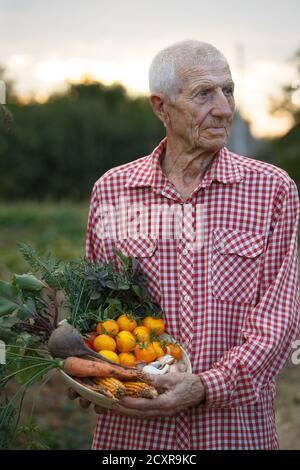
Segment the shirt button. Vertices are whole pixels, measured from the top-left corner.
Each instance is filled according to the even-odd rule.
[[[188,302],[189,298],[189,295],[185,295],[184,297],[184,301],[187,302]]]
[[[187,254],[187,249],[183,249],[182,253],[185,255]]]

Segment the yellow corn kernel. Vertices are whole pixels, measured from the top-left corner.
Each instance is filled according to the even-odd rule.
[[[93,383],[92,379],[90,382],[92,383],[87,383],[87,382],[82,380],[82,379],[75,378],[76,381],[85,387],[91,390],[99,393],[105,396],[114,400],[116,400],[116,398],[107,387],[102,386],[104,385]]]
[[[145,383],[141,382],[124,382],[123,384],[125,388],[126,392],[125,392],[127,396],[144,398],[155,398],[159,395],[158,394],[155,388]]]
[[[95,378],[94,381],[99,385],[106,387],[116,398],[120,398],[120,397],[125,395],[125,389],[124,385],[120,380],[113,378]]]

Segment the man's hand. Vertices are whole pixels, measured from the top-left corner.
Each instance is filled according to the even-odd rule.
[[[121,399],[113,405],[113,410],[123,415],[139,418],[147,419],[157,416],[173,416],[190,407],[198,405],[204,402],[205,396],[204,388],[200,379],[197,375],[188,373],[172,373],[163,375],[148,375],[150,384],[156,388],[160,394],[156,399],[149,399],[125,397]]]
[[[153,385],[159,392],[159,396],[155,399],[151,399],[124,397],[113,405],[113,411],[120,414],[137,418],[150,419],[156,416],[173,416],[190,407],[199,405],[204,402],[205,397],[204,388],[200,379],[197,375],[188,373],[169,373],[171,374],[159,375],[152,374],[148,376],[149,380],[149,384]],[[87,400],[80,397],[79,402],[81,407],[88,408],[91,403]],[[73,400],[80,396],[74,390],[69,389],[68,394],[69,398]],[[97,414],[102,414],[108,410],[95,405],[94,409]]]
[[[74,389],[70,388],[68,390],[68,395],[69,399],[74,400],[78,398],[79,398],[79,404],[82,408],[86,409],[90,407],[91,402],[84,398],[79,395]],[[108,411],[108,409],[104,408],[99,407],[101,406],[94,405],[94,409],[97,414],[102,414]]]

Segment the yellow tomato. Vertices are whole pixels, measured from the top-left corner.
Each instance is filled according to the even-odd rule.
[[[143,319],[143,325],[147,327],[152,332],[159,336],[164,333],[165,329],[165,327],[164,320],[161,318],[156,318],[149,316],[147,316],[147,317]]]
[[[122,315],[118,317],[117,321],[120,331],[127,331],[131,332],[132,331],[136,328],[137,324],[136,320],[135,320],[131,318],[127,315],[126,314],[122,314]]]
[[[138,344],[135,348],[134,352],[138,361],[141,361],[149,363],[153,361],[157,358],[156,353],[153,347],[150,343],[146,344]]]
[[[138,342],[150,342],[150,331],[147,327],[143,326],[137,326],[133,331],[133,335],[134,335]]]
[[[100,350],[104,350],[115,351],[116,349],[116,343],[114,339],[108,335],[104,334],[103,334],[96,337],[93,343],[93,347],[95,351],[99,352]]]
[[[98,323],[96,330],[99,334],[107,334],[114,337],[115,336],[116,336],[119,331],[119,327],[116,321],[108,319],[103,322]]]
[[[123,330],[125,331],[120,331],[116,337],[116,342],[118,351],[121,352],[129,352],[134,350],[136,342],[134,337],[131,332],[127,331]]]
[[[118,355],[115,352],[108,350],[102,350],[98,353],[110,360],[117,363],[121,363],[120,362]]]
[[[165,355],[164,349],[159,341],[155,341],[150,344],[153,346],[153,347],[156,354],[156,357],[159,358]]]
[[[123,352],[119,354],[119,363],[130,367],[135,367],[136,365],[136,360],[135,355],[129,352],[127,353]]]
[[[168,349],[170,354],[177,360],[180,360],[182,356],[182,351],[178,344],[170,343],[167,346]]]

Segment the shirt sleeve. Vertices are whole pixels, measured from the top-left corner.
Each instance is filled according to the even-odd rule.
[[[293,180],[289,178],[289,185],[285,184],[285,189],[280,194],[274,206],[261,280],[262,294],[258,303],[245,318],[242,330],[244,342],[241,346],[234,347],[225,353],[212,369],[198,374],[204,386],[206,397],[203,406],[214,407],[235,407],[249,405],[256,403],[265,389],[284,366],[288,360],[292,351],[294,341],[299,333],[300,315],[298,265],[298,242],[299,199],[297,187]]]
[[[104,253],[103,244],[100,235],[100,203],[97,184],[95,184],[93,188],[91,198],[87,225],[86,240],[86,257],[91,261],[105,262],[105,257]]]

